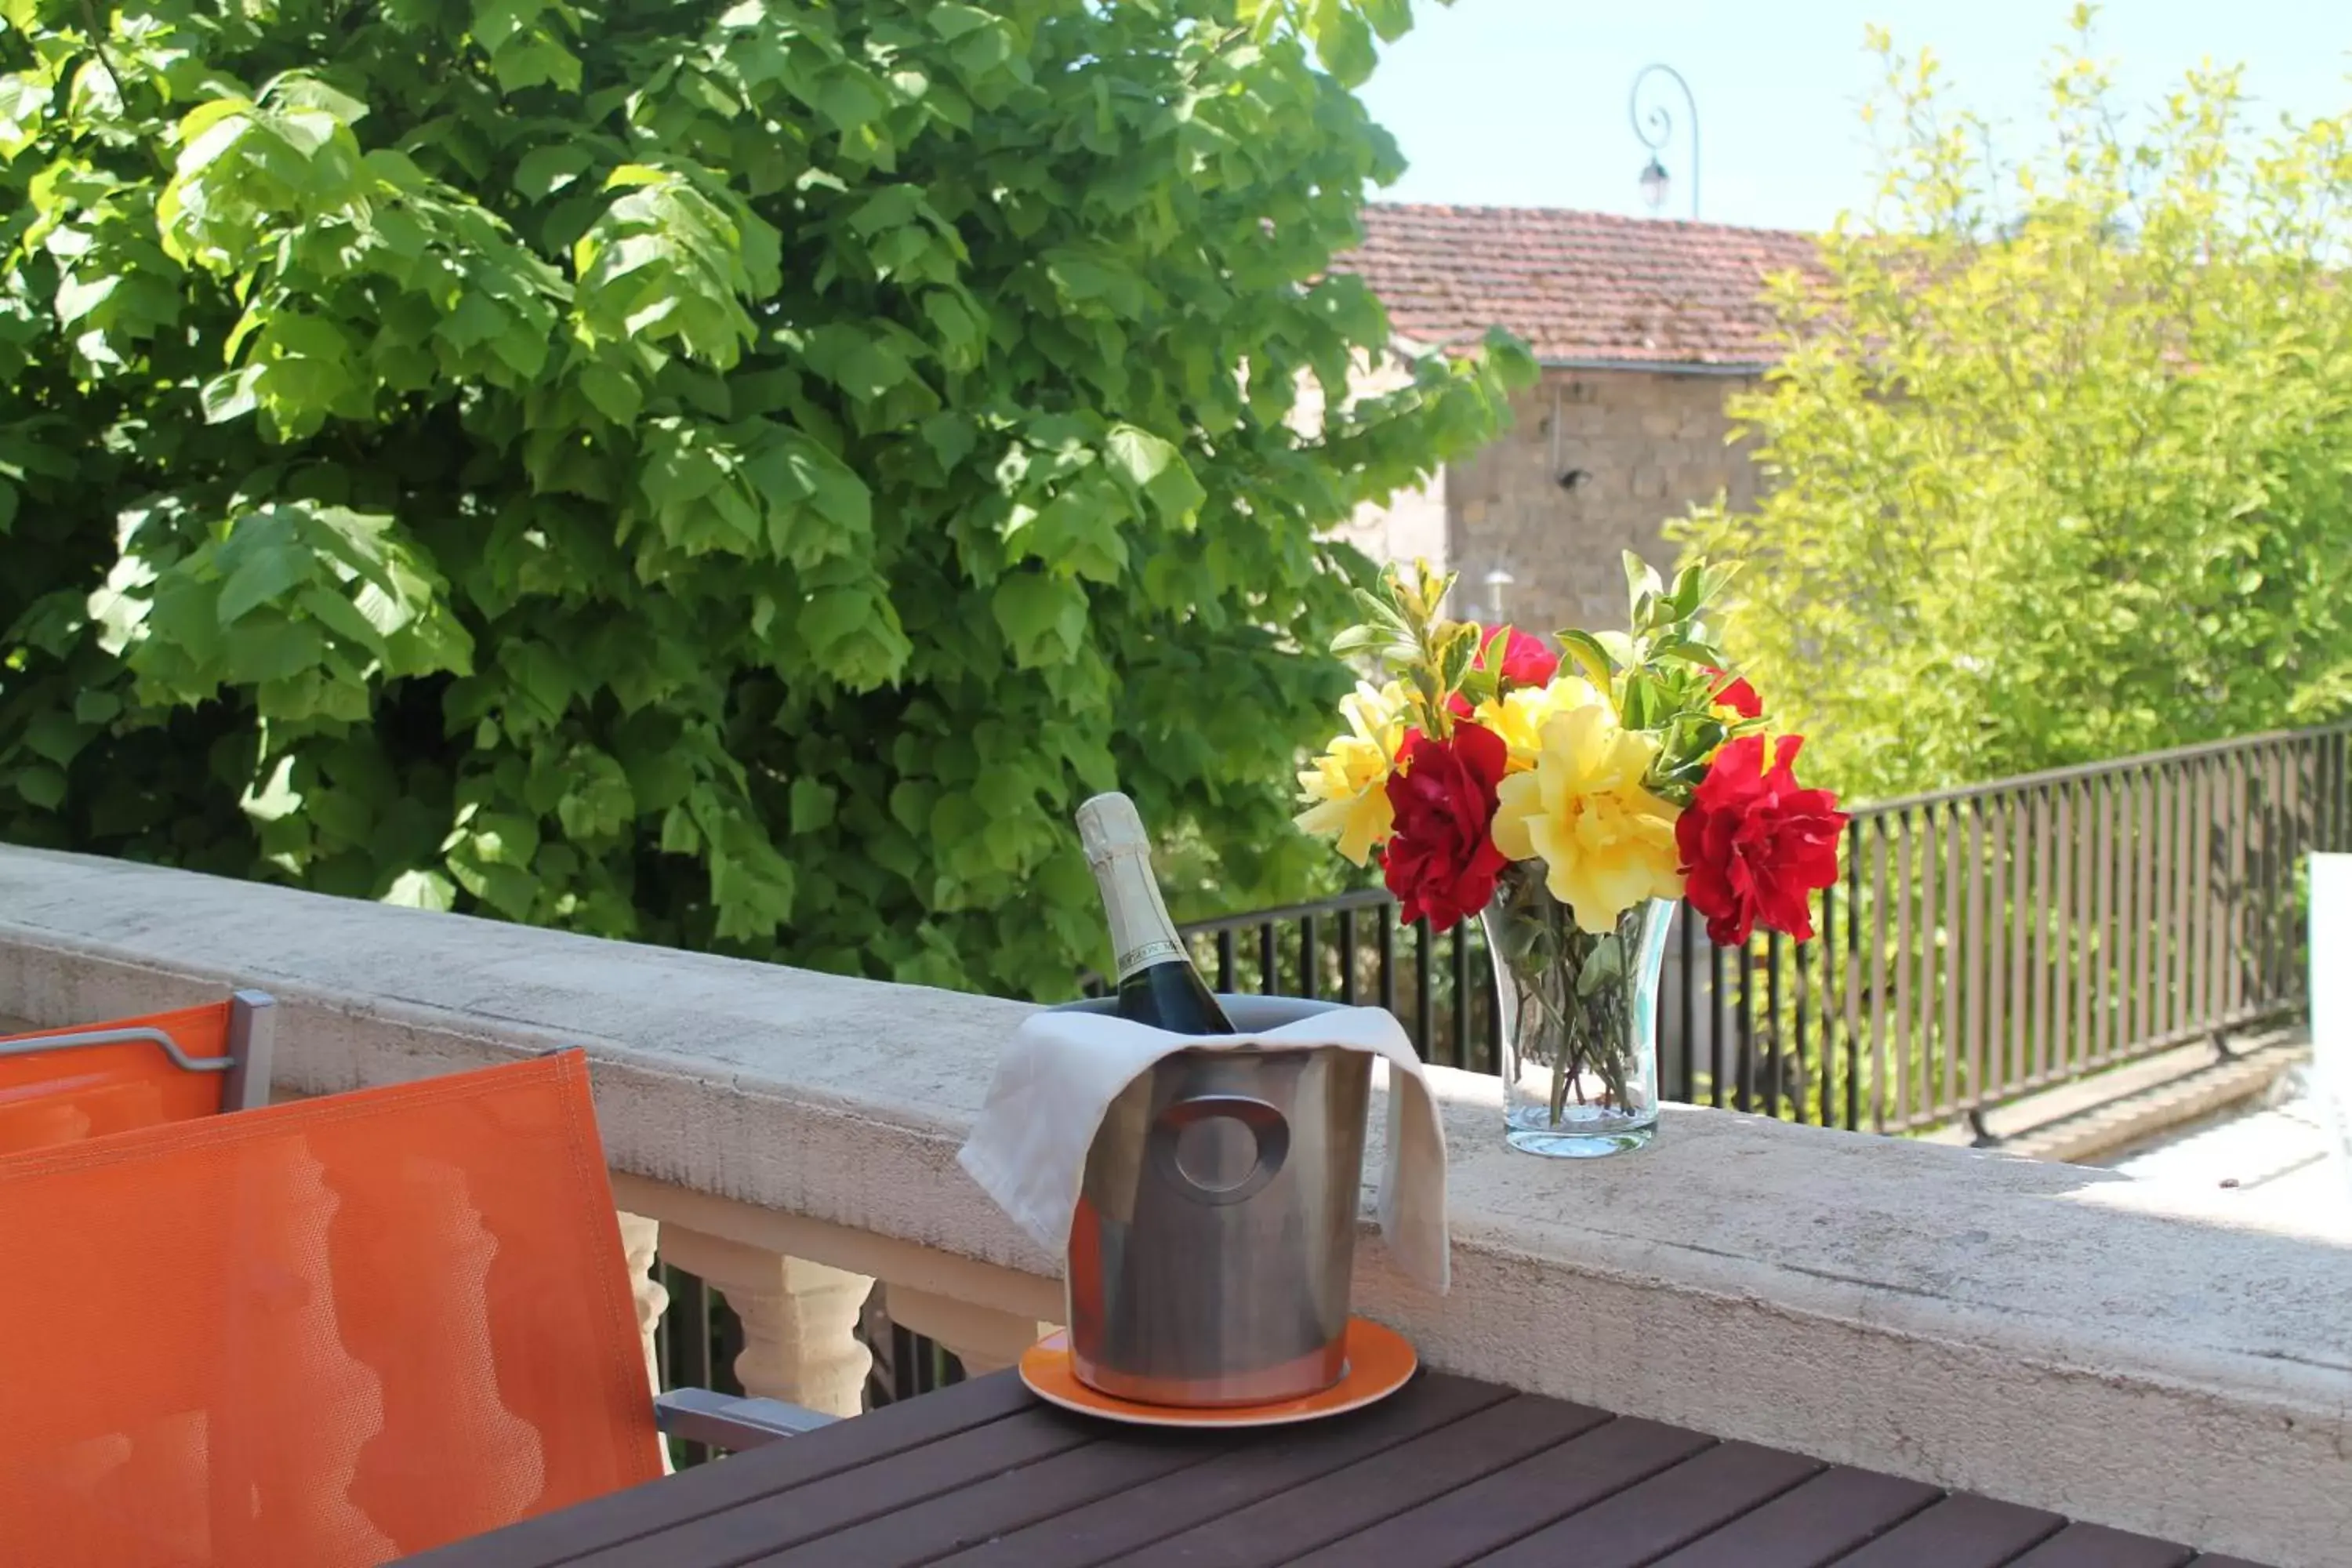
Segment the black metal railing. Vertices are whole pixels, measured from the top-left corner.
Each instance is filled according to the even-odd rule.
[[[1192,922],[1181,928],[1202,973],[1220,993],[1293,995],[1383,1006],[1402,1019],[1425,1060],[1484,1071],[1499,1071],[1499,1030],[1482,935],[1475,921],[1436,934],[1426,921],[1401,927],[1396,900],[1382,889],[1352,891],[1319,901]]]
[[[664,1263],[656,1265],[656,1279],[668,1291],[668,1301],[657,1326],[655,1344],[657,1379],[660,1388],[699,1387],[737,1395],[744,1391],[735,1373],[735,1359],[743,1346],[740,1320],[700,1278]],[[703,1444],[669,1439],[672,1461],[682,1468],[705,1462],[710,1456]]]
[[[1901,799],[1854,809],[1844,845],[1844,879],[1815,900],[1815,938],[1802,942],[1764,932],[1740,950],[1714,946],[1686,907],[1676,911],[1660,995],[1661,1084],[1668,1097],[1834,1126],[1896,1132],[1967,1121],[2023,1095],[2200,1039],[2226,1051],[2233,1037],[2294,1017],[2305,1004],[2301,864],[2313,849],[2352,848],[2352,724],[2221,742]],[[1500,1040],[1483,935],[1473,921],[1443,934],[1397,924],[1395,900],[1370,889],[1313,903],[1202,921],[1185,928],[1195,959],[1219,989],[1376,1003],[1396,1012],[1428,1061],[1497,1071]]]
[[[734,1364],[744,1345],[741,1321],[721,1294],[698,1277],[667,1264],[660,1264],[657,1278],[668,1292],[668,1303],[660,1321],[656,1340],[656,1373],[661,1388],[700,1387],[737,1395],[744,1392]],[[856,1332],[874,1356],[864,1399],[869,1410],[962,1381],[964,1373],[955,1358],[936,1343],[891,1321],[884,1309],[885,1291],[879,1286],[870,1294]],[[704,1445],[671,1439],[672,1462],[684,1468],[711,1458]]]

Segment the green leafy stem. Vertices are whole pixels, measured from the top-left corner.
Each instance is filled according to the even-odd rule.
[[[1529,864],[1506,874],[1489,926],[1500,983],[1517,1002],[1510,1019],[1517,1062],[1549,1067],[1549,1124],[1559,1126],[1571,1096],[1579,1106],[1596,1104],[1628,1114],[1636,1110],[1628,1089],[1633,1066],[1633,996],[1640,979],[1627,959],[1645,909],[1630,910],[1616,931],[1598,935],[1580,930],[1569,910],[1545,889],[1540,865]],[[1596,1101],[1587,1094],[1586,1084],[1596,1079],[1602,1089]]]

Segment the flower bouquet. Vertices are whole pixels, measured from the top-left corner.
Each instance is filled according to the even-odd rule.
[[[1340,853],[1360,866],[1376,857],[1406,924],[1425,919],[1437,932],[1481,916],[1496,977],[1509,1142],[1525,1151],[1560,1155],[1605,1154],[1646,1144],[1656,1119],[1655,1003],[1674,900],[1685,899],[1717,943],[1744,947],[1757,924],[1804,940],[1811,936],[1811,892],[1834,881],[1844,818],[1829,792],[1801,787],[1793,773],[1802,738],[1773,731],[1753,687],[1731,672],[1704,618],[1729,574],[1696,563],[1667,584],[1629,552],[1630,626],[1623,632],[1560,631],[1561,653],[1518,629],[1444,619],[1440,607],[1454,581],[1421,564],[1385,574],[1379,593],[1360,593],[1367,618],[1335,642],[1336,653],[1371,658],[1389,679],[1341,699],[1347,730],[1302,773],[1302,829],[1333,837]]]

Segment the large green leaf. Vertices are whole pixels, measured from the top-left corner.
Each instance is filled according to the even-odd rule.
[[[1043,574],[1021,574],[1005,578],[997,587],[991,602],[994,619],[1011,645],[1016,662],[1024,667],[1063,662],[1075,657],[1084,642],[1087,614],[1087,597],[1074,583]]]

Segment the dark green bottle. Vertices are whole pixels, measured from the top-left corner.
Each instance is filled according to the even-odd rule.
[[[1134,803],[1121,793],[1099,795],[1085,802],[1076,815],[1082,844],[1100,892],[1113,942],[1118,1016],[1171,1032],[1192,1035],[1219,1035],[1237,1032],[1196,969],[1170,917],[1150,865],[1149,842]]]

